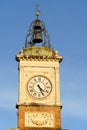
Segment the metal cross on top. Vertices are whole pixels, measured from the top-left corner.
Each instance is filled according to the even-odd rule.
[[[37,2],[35,5],[35,10],[39,11],[38,10],[38,8],[39,4]]]
[[[40,14],[40,10],[38,10],[38,8],[39,4],[37,3],[36,2],[35,7],[37,19]]]

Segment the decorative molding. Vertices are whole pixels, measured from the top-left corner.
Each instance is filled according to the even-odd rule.
[[[63,58],[62,56],[34,56],[30,55],[32,56],[28,55],[30,56],[26,55],[17,55],[16,58],[17,61],[22,61],[20,60],[29,61],[49,61],[47,62],[52,61],[57,61],[61,62]]]

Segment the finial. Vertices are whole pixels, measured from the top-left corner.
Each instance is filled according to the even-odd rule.
[[[36,2],[35,7],[37,19],[40,14],[40,10],[38,10],[38,8],[39,4],[37,3]]]

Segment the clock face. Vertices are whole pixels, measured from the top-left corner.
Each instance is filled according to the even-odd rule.
[[[52,87],[51,83],[46,77],[42,76],[36,76],[32,78],[31,78],[28,83],[28,91],[31,96],[37,98],[41,99],[42,98],[46,97],[51,93]]]

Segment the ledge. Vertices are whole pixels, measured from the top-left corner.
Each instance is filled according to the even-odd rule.
[[[31,106],[36,107],[43,107],[41,106],[46,107],[60,107],[62,109],[63,106],[61,104],[57,105],[48,105],[35,103],[25,103],[27,102],[23,103],[19,103],[19,101],[16,105],[16,109],[17,108],[20,106],[26,106],[33,107]]]
[[[58,51],[54,51],[53,49],[44,47],[28,47],[30,48],[25,48],[22,50],[20,52],[17,56],[16,54],[16,59],[17,61],[24,60],[29,60],[32,61],[30,60],[39,61],[57,61],[61,62],[63,58],[63,57],[58,55]]]
[[[32,56],[28,55],[22,55],[18,54],[20,55],[16,55],[16,60],[18,61],[23,60],[36,61],[57,61],[61,62],[63,58],[62,56],[55,56],[57,57],[53,56],[34,56],[30,55]]]
[[[24,129],[16,128],[9,128],[5,130],[69,130],[67,129],[55,128],[43,128],[37,127],[39,128],[34,128],[30,127],[32,128],[27,128],[25,127]]]

